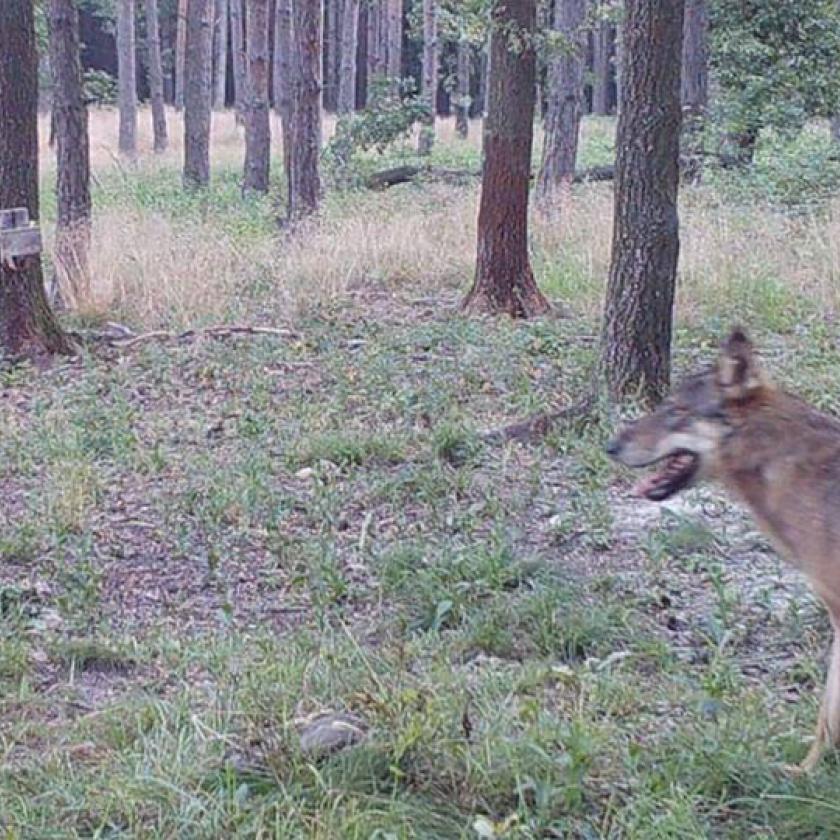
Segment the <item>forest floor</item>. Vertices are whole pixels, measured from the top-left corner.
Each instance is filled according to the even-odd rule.
[[[531,444],[488,442],[482,432],[585,396],[597,349],[598,318],[609,240],[610,185],[582,186],[560,230],[534,220],[534,262],[540,284],[557,304],[553,315],[527,323],[463,318],[456,309],[469,280],[477,184],[421,181],[378,194],[331,191],[322,225],[291,240],[276,236],[273,200],[239,202],[233,153],[221,154],[209,196],[183,197],[173,159],[119,167],[104,153],[96,164],[101,310],[71,325],[99,329],[105,317],[140,331],[248,323],[283,328],[284,333],[144,341],[123,349],[96,345],[76,360],[40,372],[22,367],[0,371],[0,832],[8,838],[109,837],[520,838],[539,837],[837,837],[839,765],[829,757],[811,778],[791,780],[781,767],[802,757],[815,722],[829,632],[823,612],[801,579],[777,558],[740,509],[705,487],[661,507],[629,497],[630,478],[602,453],[611,425],[595,411]],[[678,374],[710,361],[721,332],[736,318],[749,327],[773,376],[829,411],[840,407],[836,208],[831,202],[798,210],[714,179],[684,196],[684,243],[676,349]],[[357,743],[325,756],[305,748],[319,715],[346,715]],[[609,122],[590,122],[582,155],[595,163],[609,158]],[[444,125],[437,160],[477,165],[477,143],[458,146]]]

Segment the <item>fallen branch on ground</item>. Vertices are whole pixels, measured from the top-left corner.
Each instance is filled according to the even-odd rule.
[[[522,421],[494,430],[485,433],[482,438],[489,443],[505,443],[509,441],[516,441],[524,443],[534,442],[542,439],[551,431],[561,425],[575,422],[588,417],[597,402],[595,393],[590,393],[579,402],[560,410],[554,411],[541,411],[534,414]]]
[[[112,333],[89,333],[80,337],[84,339],[102,342],[119,349],[131,349],[141,344],[153,341],[173,341],[182,342],[200,338],[225,338],[235,335],[266,335],[284,338],[299,338],[300,334],[292,330],[282,328],[244,325],[217,325],[199,329],[192,329],[181,332],[176,332],[160,330],[134,335],[124,327],[120,327],[117,336]]]

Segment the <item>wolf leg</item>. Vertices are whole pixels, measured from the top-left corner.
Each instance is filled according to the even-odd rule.
[[[799,770],[804,773],[812,771],[818,763],[826,749],[840,744],[840,631],[838,631],[838,623],[832,615],[832,623],[834,627],[834,636],[831,649],[827,680],[820,710],[815,739],[805,759],[799,766]]]

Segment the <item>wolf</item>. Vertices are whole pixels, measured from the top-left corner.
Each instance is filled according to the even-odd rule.
[[[716,481],[750,510],[757,523],[777,548],[805,575],[827,609],[834,634],[814,742],[795,772],[812,772],[827,749],[840,746],[840,422],[772,384],[759,363],[751,342],[743,330],[736,327],[725,340],[715,363],[708,369],[685,380],[653,412],[624,427],[606,447],[613,460],[632,468],[654,468],[635,485],[636,495],[660,502],[703,480]]]

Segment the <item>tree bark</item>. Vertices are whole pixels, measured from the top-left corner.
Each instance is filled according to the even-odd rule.
[[[617,153],[613,240],[602,336],[602,362],[610,397],[616,402],[635,397],[652,404],[663,396],[669,386],[672,315],[679,245],[677,208],[680,119],[680,78],[684,0],[627,0],[624,28],[624,64],[623,99],[617,127]]]
[[[243,121],[247,98],[247,72],[246,49],[244,32],[245,22],[245,0],[229,0],[230,10],[231,43],[234,83],[234,101],[238,123]]]
[[[214,54],[213,107],[218,110],[224,109],[226,104],[227,62],[228,46],[228,21],[229,17],[228,0],[215,0],[214,43]]]
[[[482,185],[478,223],[477,262],[474,283],[463,304],[465,311],[480,313],[506,313],[514,317],[528,317],[546,312],[550,306],[536,285],[528,257],[528,200],[535,100],[536,63],[534,40],[536,17],[536,0],[502,0],[495,3],[492,14],[491,57],[487,115],[484,128]]]
[[[292,97],[291,78],[293,62],[292,0],[277,0],[275,13],[276,17],[275,71],[278,79],[275,94],[276,107],[281,119],[282,145],[285,176],[288,184],[290,173],[291,125]]]
[[[437,22],[437,9],[436,0],[423,0],[423,37],[422,78],[421,93],[427,114],[420,127],[418,150],[419,154],[430,154],[433,147],[435,135],[436,100],[438,81],[437,67],[438,63]]]
[[[559,211],[574,179],[581,117],[583,106],[583,85],[586,43],[586,0],[556,0],[553,28],[560,32],[567,46],[551,58],[547,70],[547,93],[548,101],[542,159],[536,187],[536,201],[540,210],[549,214]]]
[[[387,4],[387,63],[386,68],[387,76],[392,79],[402,79],[402,45],[403,23],[403,0],[386,0]]]
[[[606,115],[610,114],[609,103],[610,57],[609,51],[610,39],[610,27],[606,21],[600,23],[593,33],[594,40],[593,61],[593,113],[597,115]]]
[[[269,186],[270,156],[269,81],[269,0],[249,0],[248,11],[248,101],[245,128],[246,151],[244,168],[243,191],[267,193]]]
[[[27,208],[32,219],[39,218],[38,169],[38,65],[33,0],[4,0],[0,5],[0,209]],[[72,353],[73,347],[53,316],[45,295],[40,255],[14,260],[14,267],[0,260],[0,348],[10,355],[52,353]]]
[[[457,54],[457,75],[456,88],[457,92],[456,113],[456,134],[463,139],[467,139],[469,132],[470,86],[470,68],[471,50],[468,38],[462,33],[458,41]]]
[[[176,28],[175,78],[175,109],[181,110],[184,106],[186,46],[187,12],[188,0],[178,0],[178,8]]]
[[[54,257],[56,276],[56,293],[54,300],[61,299],[75,309],[83,308],[90,303],[90,273],[89,258],[91,227],[91,212],[88,115],[84,100],[80,57],[79,16],[74,0],[49,0],[49,33],[50,61],[53,83],[53,116],[55,120],[57,147],[57,213]]]
[[[479,75],[476,107],[475,112],[475,117],[483,117],[487,114],[488,84],[490,65],[490,50],[489,41],[482,46],[479,58]]]
[[[323,0],[324,11],[323,22],[324,29],[323,38],[323,52],[322,56],[323,66],[322,106],[325,111],[332,113],[336,111],[337,107],[341,53],[340,49],[341,39],[341,17],[343,0]]]
[[[357,53],[360,0],[344,0],[342,16],[341,47],[341,65],[339,74],[338,105],[338,114],[342,116],[350,114],[355,110],[357,66]]]
[[[320,170],[321,118],[320,98],[321,88],[321,24],[322,16],[320,0],[292,0],[293,18],[293,53],[292,98],[289,163],[288,216],[291,223],[297,222],[318,212],[321,194]]]
[[[158,7],[158,0],[145,0],[146,20],[149,61],[149,81],[153,124],[154,150],[157,154],[165,151],[168,145],[168,137],[164,98],[163,76]]]
[[[184,186],[188,188],[203,188],[209,184],[210,174],[209,152],[211,120],[211,62],[212,40],[212,0],[189,0],[187,12],[187,27],[185,73],[185,108],[184,121],[185,133]]]
[[[372,89],[377,79],[385,78],[387,69],[386,62],[387,48],[383,49],[384,45],[383,32],[387,19],[382,0],[369,0],[367,15],[367,93],[366,101],[369,105],[371,99]]]
[[[701,176],[703,159],[703,131],[708,102],[708,63],[709,59],[708,38],[709,19],[706,0],[685,0],[683,33],[681,97],[683,114],[682,143],[683,177],[690,182],[698,182]]]
[[[118,0],[117,32],[118,73],[119,95],[119,150],[122,154],[132,157],[137,155],[137,116],[136,71],[135,59],[136,53],[135,28],[135,0]]]

